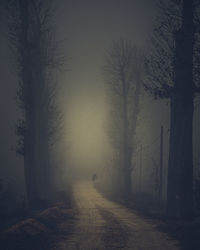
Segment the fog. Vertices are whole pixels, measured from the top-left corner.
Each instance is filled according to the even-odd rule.
[[[1,140],[0,153],[0,240],[4,249],[47,249],[162,249],[163,245],[167,249],[190,249],[200,244],[198,236],[199,231],[200,199],[200,101],[199,97],[200,61],[200,34],[196,28],[200,6],[198,1],[150,0],[16,0],[0,0],[0,136]]]
[[[148,46],[148,36],[152,29],[154,18],[155,9],[153,3],[142,1],[117,1],[83,1],[70,1],[63,3],[63,8],[59,10],[58,18],[57,22],[58,26],[58,34],[61,38],[66,37],[64,48],[69,58],[66,74],[59,80],[65,88],[61,95],[61,104],[63,112],[66,116],[65,123],[65,131],[68,142],[67,150],[68,158],[68,164],[73,166],[73,171],[88,178],[95,172],[101,173],[106,171],[112,157],[112,149],[110,145],[107,130],[108,130],[109,102],[105,85],[105,78],[102,68],[104,66],[105,52],[113,40],[121,38],[129,39],[139,46],[144,47]]]
[[[130,40],[135,44],[143,49],[148,49],[149,35],[152,31],[155,18],[156,9],[154,5],[153,1],[136,1],[60,1],[54,17],[55,35],[57,40],[61,46],[61,53],[65,54],[67,58],[66,62],[63,68],[56,76],[56,83],[58,87],[57,102],[63,118],[61,134],[59,140],[54,143],[52,157],[52,161],[56,168],[62,168],[58,175],[58,183],[61,182],[60,177],[60,172],[65,183],[65,177],[78,176],[82,178],[91,178],[92,174],[96,173],[100,176],[104,176],[108,173],[111,166],[114,153],[109,141],[108,128],[108,121],[110,113],[110,101],[106,91],[105,82],[105,76],[102,69],[105,62],[105,53],[113,40],[122,38]],[[7,44],[6,35],[6,31],[4,30],[5,37],[1,37],[1,49],[4,53],[6,59],[1,61],[2,66],[1,71],[4,81],[2,81],[1,88],[2,97],[1,102],[2,115],[1,132],[5,145],[1,149],[1,158],[4,163],[1,167],[1,173],[9,178],[13,175],[19,177],[15,181],[19,187],[23,181],[23,163],[22,158],[16,156],[15,151],[16,144],[15,129],[15,125],[20,117],[20,112],[17,106],[16,90],[18,83],[15,66],[13,67],[14,56],[11,54],[9,58],[7,55],[11,53]],[[160,125],[168,120],[168,109],[165,103],[161,104],[159,108],[155,102],[152,107],[153,99],[142,91],[140,112],[136,136],[138,149],[143,145],[151,144],[154,139],[159,136],[160,130]],[[166,107],[166,113],[162,113],[162,107]]]

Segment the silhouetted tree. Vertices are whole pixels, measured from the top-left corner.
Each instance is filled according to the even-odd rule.
[[[61,56],[58,51],[58,45],[55,41],[54,37],[52,21],[54,8],[51,2],[52,1],[32,0],[33,10],[33,14],[35,17],[35,38],[33,42],[35,46],[35,51],[34,55],[35,63],[35,79],[36,87],[35,91],[37,96],[36,107],[37,116],[36,125],[36,162],[38,177],[38,182],[40,189],[40,194],[41,198],[51,199],[53,194],[53,174],[50,163],[50,149],[51,143],[53,143],[55,138],[54,136],[56,131],[60,128],[61,117],[55,102],[56,92],[56,87],[54,74],[56,70],[62,66],[64,62],[64,56]]]
[[[106,54],[106,63],[104,69],[106,76],[106,81],[108,85],[109,96],[111,101],[111,121],[109,135],[113,146],[118,152],[121,163],[121,170],[123,181],[123,191],[128,195],[131,191],[131,173],[133,169],[132,164],[132,156],[134,149],[133,137],[134,137],[139,109],[139,101],[141,81],[141,54],[137,48],[129,41],[123,40],[113,42]]]
[[[194,95],[197,90],[194,79],[195,37],[195,19],[194,15],[195,5],[195,1],[189,0],[178,1],[172,0],[167,1],[159,1],[160,13],[157,27],[155,30],[155,35],[152,40],[154,46],[147,62],[147,84],[145,84],[145,88],[157,97],[162,98],[170,98],[171,103],[170,106],[171,109],[170,140],[168,175],[167,202],[167,212],[169,216],[177,216],[186,217],[191,216],[193,209],[193,156],[192,137],[193,131],[192,127],[193,121],[193,109]]]
[[[15,49],[17,56],[20,82],[18,90],[18,95],[24,116],[17,128],[17,133],[20,138],[18,152],[24,156],[24,165],[26,188],[29,205],[34,205],[38,198],[49,198],[51,194],[51,186],[52,182],[50,173],[49,150],[50,141],[55,131],[55,125],[58,120],[58,113],[55,106],[55,86],[52,81],[53,70],[63,63],[63,58],[58,56],[55,42],[53,36],[53,28],[51,24],[51,20],[53,15],[53,8],[50,1],[34,0],[9,1],[10,24],[9,26],[10,34],[10,41]]]

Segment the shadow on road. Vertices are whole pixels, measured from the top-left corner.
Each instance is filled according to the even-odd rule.
[[[107,250],[112,249],[126,249],[126,245],[128,240],[128,236],[127,231],[128,233],[128,227],[119,223],[119,220],[114,216],[112,212],[108,211],[109,210],[102,208],[104,207],[97,206],[97,208],[102,217],[104,218],[107,223],[106,223],[104,228],[105,230],[103,236],[103,240],[105,245],[105,249]]]

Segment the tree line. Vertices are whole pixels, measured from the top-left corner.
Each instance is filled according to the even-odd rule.
[[[151,40],[151,50],[143,56],[139,49],[133,46],[129,41],[121,40],[118,42],[114,42],[106,55],[106,64],[105,69],[107,78],[107,82],[111,91],[112,105],[114,109],[111,113],[111,119],[113,126],[110,136],[113,146],[117,149],[121,168],[121,173],[124,179],[122,184],[125,195],[131,194],[131,173],[134,168],[131,163],[131,159],[135,152],[134,144],[134,136],[137,120],[140,95],[140,88],[143,86],[146,91],[156,99],[161,99],[168,98],[170,101],[170,133],[169,150],[166,212],[169,217],[191,217],[194,212],[194,190],[193,157],[193,125],[194,103],[195,96],[199,93],[199,60],[200,56],[199,43],[199,2],[194,0],[184,0],[180,1],[171,0],[167,1],[158,1],[159,13]]]
[[[18,137],[18,146],[16,150],[18,154],[22,156],[24,160],[24,173],[26,192],[27,203],[29,208],[33,208],[37,206],[39,200],[51,200],[54,193],[54,189],[53,170],[50,161],[50,149],[60,124],[60,113],[57,108],[55,99],[56,93],[56,83],[55,72],[63,65],[64,57],[58,53],[55,37],[55,32],[53,24],[54,6],[53,1],[31,0],[18,0],[16,1],[10,1],[6,2],[5,7],[6,13],[8,17],[7,25],[8,29],[8,36],[11,47],[14,53],[17,69],[19,82],[17,92],[19,109],[21,109],[22,117],[18,122],[16,129],[16,133]]]

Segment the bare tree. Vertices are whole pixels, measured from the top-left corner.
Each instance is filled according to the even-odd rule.
[[[56,97],[56,80],[54,76],[55,71],[63,65],[65,58],[58,51],[58,45],[55,41],[52,22],[54,9],[51,1],[31,0],[36,23],[36,37],[34,43],[36,45],[35,57],[35,78],[37,99],[36,106],[37,113],[36,122],[37,129],[36,134],[36,163],[38,171],[38,181],[40,189],[40,198],[51,199],[53,195],[53,170],[50,163],[50,149],[51,143],[53,143],[55,138],[55,134],[60,128],[61,117],[56,105],[55,99]]]
[[[27,195],[29,205],[34,206],[38,198],[47,199],[51,196],[52,185],[50,164],[49,159],[49,154],[50,140],[55,132],[55,124],[58,125],[59,116],[55,104],[56,87],[50,78],[53,76],[54,69],[62,65],[64,58],[58,56],[57,49],[53,34],[52,18],[54,10],[50,1],[34,0],[19,0],[9,2],[10,23],[9,27],[10,41],[16,53],[18,65],[20,82],[18,90],[19,103],[24,115],[23,120],[18,124],[17,133],[20,138],[18,152],[24,156],[24,165],[26,185]]]
[[[111,114],[109,134],[113,147],[117,150],[121,163],[121,170],[123,186],[123,190],[126,194],[130,194],[131,190],[131,173],[133,169],[132,164],[132,156],[134,149],[133,137],[134,137],[139,109],[139,99],[141,83],[141,54],[137,48],[129,41],[121,39],[121,40],[113,42],[106,54],[106,63],[104,69],[108,86],[109,95],[111,102]]]
[[[153,49],[147,60],[147,80],[145,87],[148,91],[155,95],[156,98],[169,98],[171,102],[170,109],[171,107],[170,141],[168,175],[167,204],[167,212],[169,216],[179,216],[184,217],[191,216],[193,209],[193,156],[192,143],[193,105],[195,92],[199,91],[194,80],[194,67],[195,35],[196,31],[195,26],[195,9],[196,5],[195,1],[190,1],[186,0],[180,1],[171,0],[167,1],[159,1],[160,14],[157,27],[155,30],[155,34],[152,40],[153,44]]]

